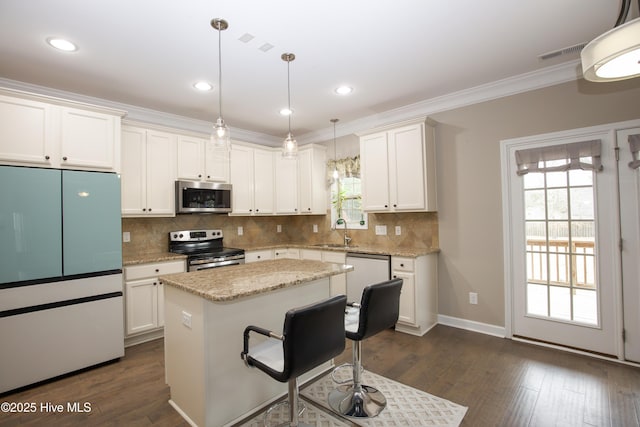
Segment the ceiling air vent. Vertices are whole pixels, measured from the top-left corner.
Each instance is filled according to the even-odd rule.
[[[587,44],[586,42],[567,47],[539,55],[538,58],[542,60],[546,60],[563,55],[566,55],[575,53],[579,53]]]

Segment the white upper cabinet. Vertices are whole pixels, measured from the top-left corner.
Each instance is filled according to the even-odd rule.
[[[326,148],[322,146],[312,144],[300,148],[297,158],[298,178],[298,212],[302,214],[326,214],[328,209],[327,200],[326,169]]]
[[[232,195],[232,215],[252,215],[273,214],[274,210],[274,160],[272,150],[250,145],[244,145],[233,142],[230,157],[230,182],[233,186]]]
[[[437,211],[436,196],[435,146],[433,122],[423,118],[419,120],[406,122],[394,126],[379,129],[360,135],[362,194],[363,210],[373,212],[404,212]]]
[[[43,167],[120,172],[120,124],[123,111],[114,110],[86,105],[86,109],[66,101],[3,89],[0,95],[0,163]],[[6,95],[3,93],[14,94],[17,96]]]
[[[229,182],[229,154],[227,148],[219,148],[210,143],[208,139],[190,136],[178,135],[177,146],[177,178],[183,180],[215,182]]]
[[[122,214],[127,217],[138,216],[175,216],[175,147],[176,135],[156,130],[130,126],[124,126],[122,132]]]
[[[274,166],[275,180],[275,212],[278,214],[294,214],[298,213],[298,163],[297,159],[284,158],[278,151],[274,155],[275,168]]]

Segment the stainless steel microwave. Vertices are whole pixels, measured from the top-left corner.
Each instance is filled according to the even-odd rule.
[[[176,181],[176,213],[181,214],[206,213],[227,213],[232,211],[232,184],[191,181]]]

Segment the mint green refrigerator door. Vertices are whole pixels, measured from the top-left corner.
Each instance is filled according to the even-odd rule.
[[[120,186],[120,177],[113,173],[71,171],[63,170],[62,175],[62,194],[63,204],[62,208],[63,230],[63,272],[65,276],[105,272],[122,269]]]
[[[62,253],[60,170],[4,166],[0,166],[0,284],[60,277],[62,273],[61,265]]]

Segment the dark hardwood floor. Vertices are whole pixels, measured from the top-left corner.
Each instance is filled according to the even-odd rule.
[[[468,407],[462,426],[640,426],[640,368],[507,340],[443,326],[437,326],[425,336],[419,338],[389,330],[367,340],[363,343],[363,361],[366,369],[408,385]],[[19,414],[0,412],[0,426],[28,425],[37,426],[181,426],[187,425],[168,403],[169,389],[164,383],[163,340],[157,340],[127,349],[125,357],[118,362],[105,365],[12,394],[0,396],[0,402],[35,403],[38,409],[36,413]],[[91,411],[84,413],[66,413],[67,402],[91,403]],[[65,405],[65,414],[42,413],[40,406],[48,402]],[[350,346],[335,362],[350,360]]]

